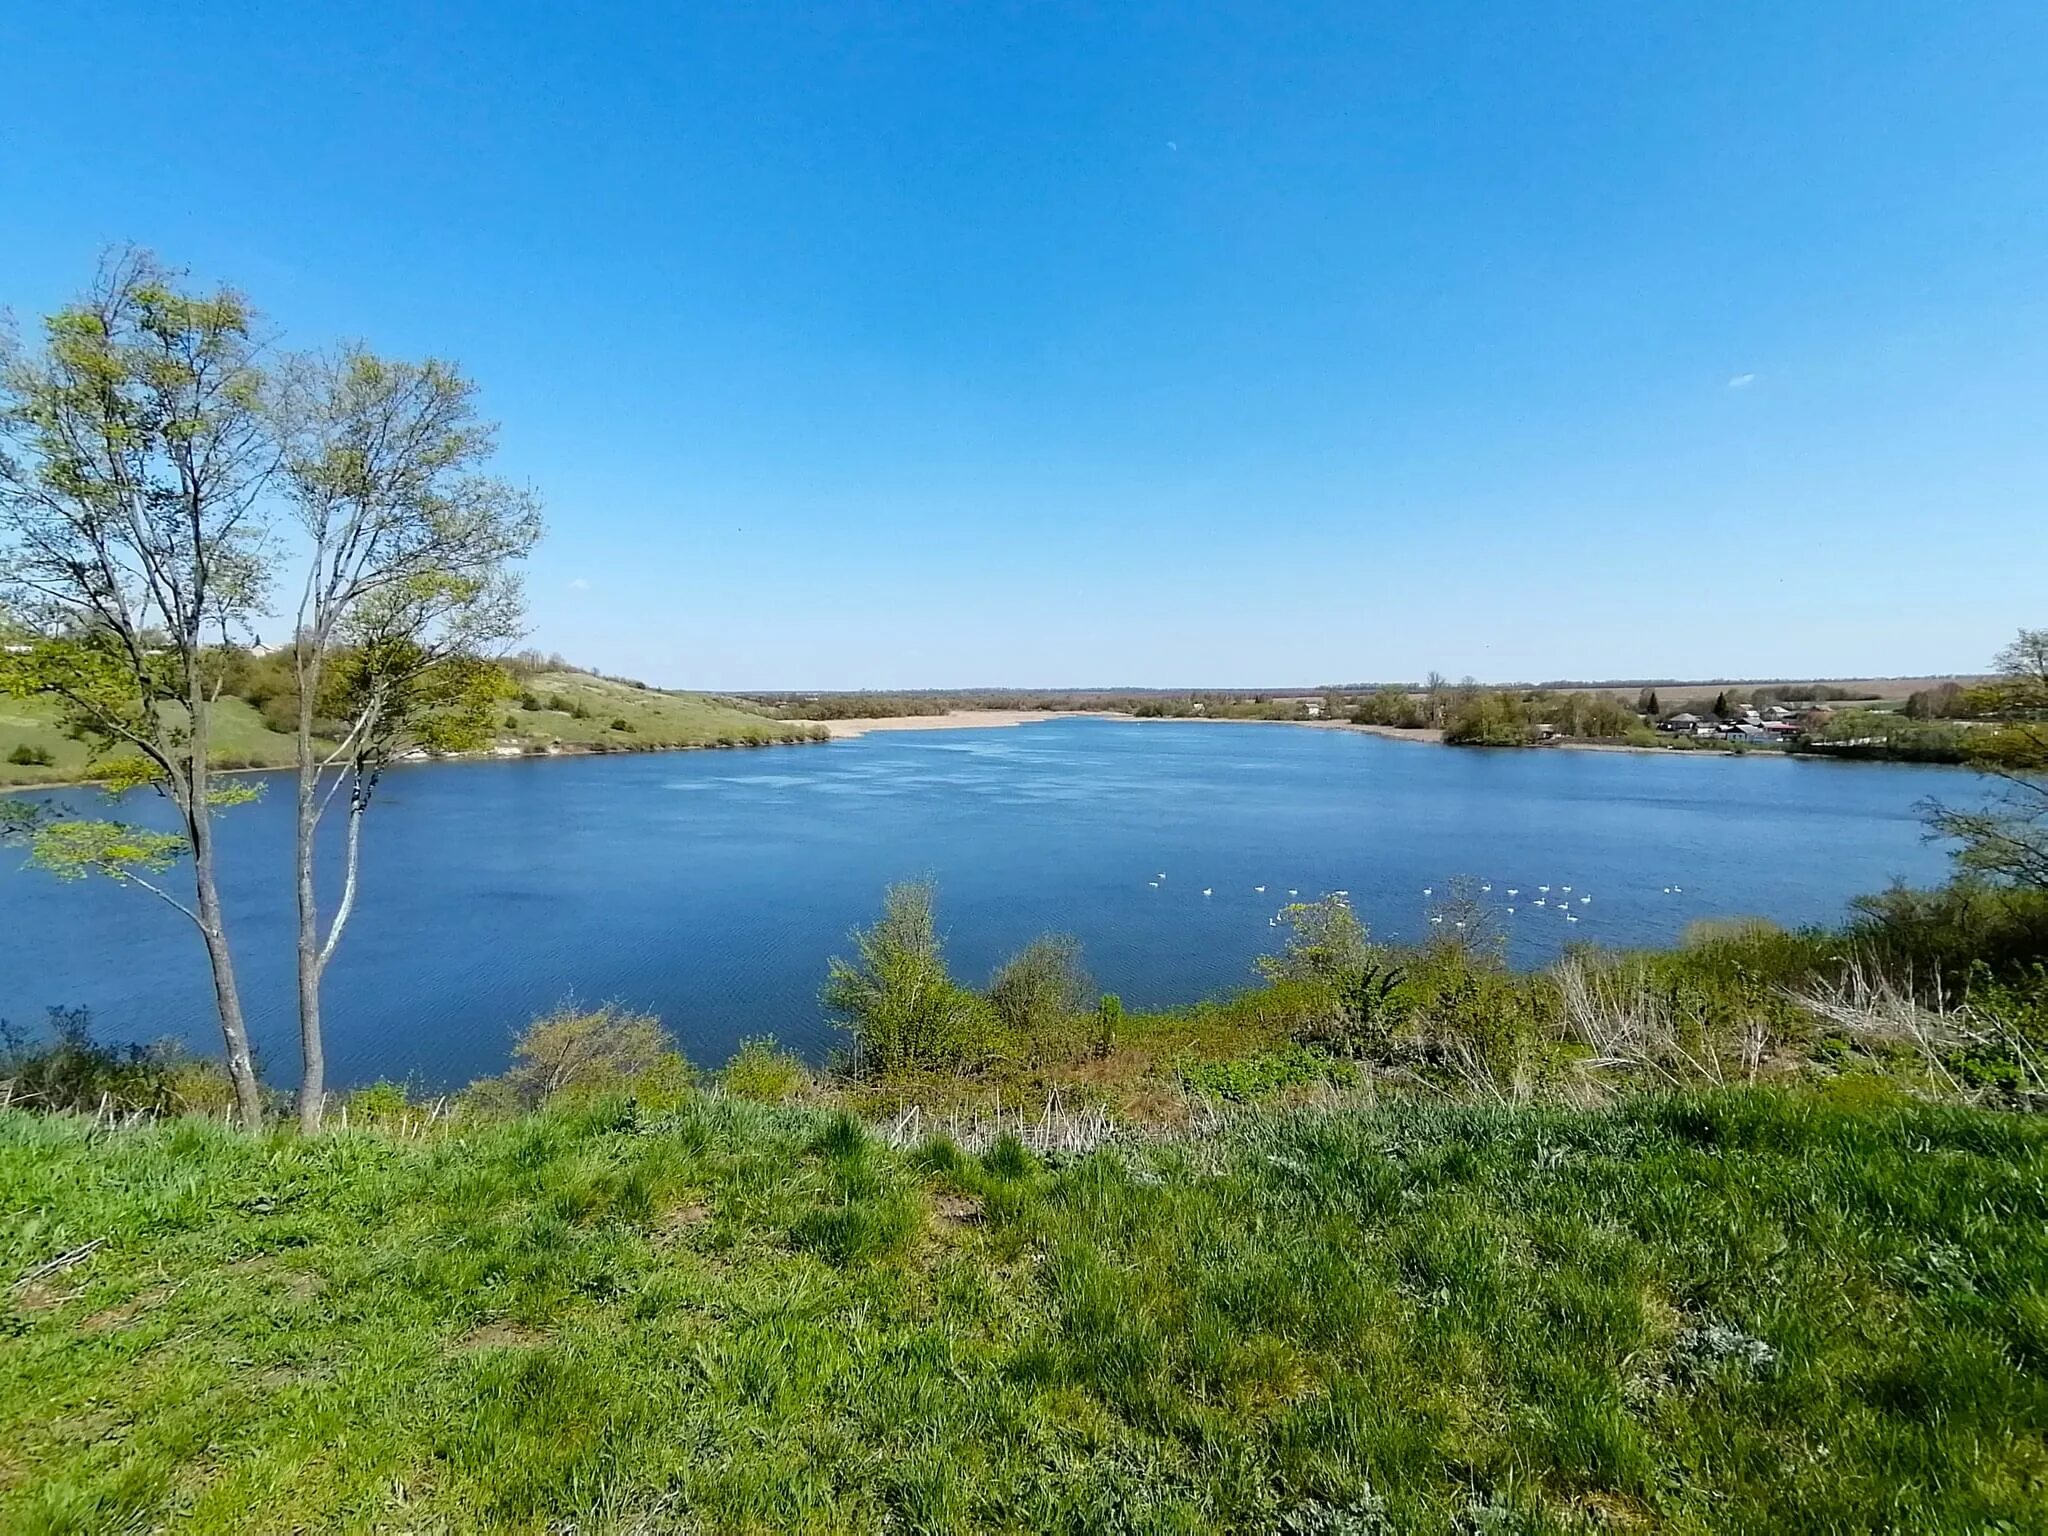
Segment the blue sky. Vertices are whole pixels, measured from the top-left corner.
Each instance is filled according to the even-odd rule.
[[[1923,672],[1981,666],[2015,627],[2048,623],[2048,91],[2048,5],[2009,3],[1202,5],[79,4],[0,11],[0,300],[26,323],[80,286],[102,244],[130,241],[247,290],[296,345],[357,336],[390,353],[461,359],[503,426],[503,468],[542,490],[552,527],[529,575],[535,642],[670,686],[1288,683],[1472,673],[1488,679]]]

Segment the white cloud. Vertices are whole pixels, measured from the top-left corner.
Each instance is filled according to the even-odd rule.
[[[1756,382],[1758,375],[1753,372],[1745,372],[1734,375],[1727,380],[1726,387],[1730,389],[1744,389]]]
[[[573,592],[586,592],[591,590],[591,583],[587,578],[578,577],[569,581],[568,589]]]

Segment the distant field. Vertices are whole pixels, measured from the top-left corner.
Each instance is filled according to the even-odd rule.
[[[542,708],[529,711],[517,697],[507,701],[500,725],[500,742],[536,747],[554,745],[595,750],[638,750],[753,745],[789,740],[804,729],[707,696],[645,690],[583,673],[543,673],[520,685]],[[55,706],[43,700],[0,695],[0,785],[76,782],[93,772],[85,746],[69,738],[58,724]],[[228,767],[284,767],[293,761],[292,737],[268,729],[258,711],[241,699],[227,698],[217,707],[217,761]],[[54,761],[47,767],[15,764],[5,760],[23,745],[48,751]],[[622,720],[630,729],[614,728]]]

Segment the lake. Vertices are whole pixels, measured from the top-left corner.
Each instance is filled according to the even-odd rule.
[[[1931,884],[1946,876],[1945,854],[1923,841],[1913,805],[1928,794],[1968,795],[1972,781],[1945,768],[1709,755],[1445,749],[1345,732],[1256,724],[1076,720],[1002,729],[887,732],[827,746],[429,765],[388,773],[367,825],[363,900],[329,977],[329,1065],[336,1086],[393,1076],[439,1089],[502,1069],[517,1029],[559,1001],[616,1001],[661,1015],[699,1064],[719,1064],[745,1035],[772,1034],[816,1059],[837,1039],[816,1002],[828,958],[877,911],[887,882],[931,876],[956,973],[978,983],[1007,954],[1046,929],[1076,934],[1097,982],[1135,1008],[1186,1002],[1247,982],[1291,889],[1305,899],[1342,889],[1379,937],[1416,940],[1455,876],[1492,884],[1514,961],[1539,964],[1571,939],[1619,946],[1667,943],[1700,917],[1759,913],[1789,925],[1841,918],[1851,897],[1899,879]],[[18,870],[11,856],[0,869],[0,1017],[33,1024],[49,1004],[88,1005],[106,1037],[216,1039],[202,952],[186,921],[143,893]],[[289,783],[277,778],[264,799],[223,816],[222,865],[242,985],[259,1053],[287,1085],[296,1073],[289,887]]]

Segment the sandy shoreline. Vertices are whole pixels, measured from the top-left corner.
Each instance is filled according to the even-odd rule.
[[[1077,718],[1122,719],[1130,717],[1103,711],[960,710],[928,715],[838,719],[822,722],[784,722],[789,723],[823,723],[833,739],[852,739],[876,732],[1013,727],[1040,721]]]
[[[853,739],[875,732],[1015,727],[1035,722],[1062,719],[1101,719],[1143,724],[1282,724],[1376,735],[1392,739],[1441,744],[1443,732],[1433,729],[1411,729],[1328,720],[1268,720],[1197,716],[1136,716],[1114,711],[959,710],[930,715],[845,719],[823,722],[833,739]]]

